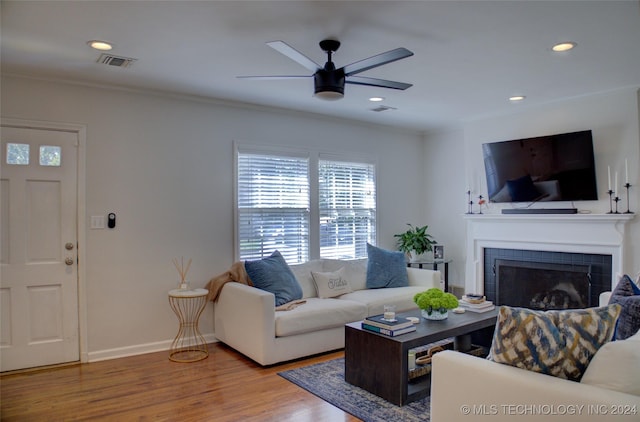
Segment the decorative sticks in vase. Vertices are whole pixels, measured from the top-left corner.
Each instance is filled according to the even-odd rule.
[[[179,262],[177,258],[173,258],[173,263],[177,270],[180,276],[180,282],[178,287],[183,290],[187,290],[189,287],[186,278],[188,272],[192,261],[193,260],[189,259],[185,268],[184,262],[184,258],[183,256]]]

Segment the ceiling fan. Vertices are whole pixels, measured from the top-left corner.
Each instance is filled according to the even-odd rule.
[[[414,53],[405,48],[397,48],[353,63],[337,69],[332,61],[332,53],[336,52],[340,46],[340,41],[333,39],[325,39],[319,43],[321,49],[327,53],[328,59],[323,67],[282,41],[267,42],[267,45],[300,64],[314,73],[311,75],[293,76],[239,76],[239,78],[259,80],[270,79],[292,79],[314,77],[315,95],[320,98],[328,100],[336,100],[344,97],[344,87],[345,83],[403,90],[413,86],[411,84],[374,78],[363,77],[354,75],[379,66],[412,56]]]

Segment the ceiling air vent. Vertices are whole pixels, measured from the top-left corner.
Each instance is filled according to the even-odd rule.
[[[137,59],[130,58],[117,56],[108,54],[101,54],[97,61],[97,63],[108,65],[117,67],[126,68],[132,65]]]
[[[378,112],[380,112],[390,110],[396,110],[396,108],[388,106],[382,105],[379,106],[371,109],[371,111]]]

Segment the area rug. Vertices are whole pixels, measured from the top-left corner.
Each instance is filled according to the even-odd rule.
[[[430,420],[430,398],[428,397],[401,407],[396,406],[377,396],[344,381],[344,358],[337,359],[279,373],[282,377],[346,412],[366,422],[411,421],[420,421],[425,422]]]

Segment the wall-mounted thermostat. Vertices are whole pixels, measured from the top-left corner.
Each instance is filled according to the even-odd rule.
[[[116,214],[114,213],[109,213],[108,216],[108,222],[107,224],[110,229],[111,229],[115,228],[116,224]]]

